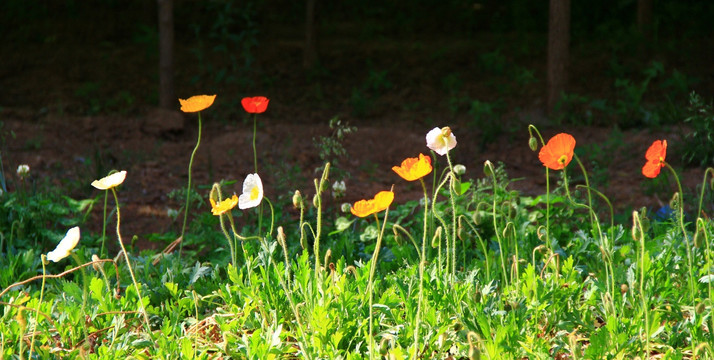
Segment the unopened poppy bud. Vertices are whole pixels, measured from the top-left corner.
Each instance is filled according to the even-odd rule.
[[[286,236],[284,232],[284,230],[282,226],[278,226],[277,231],[277,241],[283,246],[287,245],[286,244]]]
[[[678,210],[679,209],[680,197],[678,192],[675,192],[671,199],[669,203],[670,207],[674,210]]]
[[[100,261],[100,258],[95,254],[93,254],[91,258],[93,263],[92,265],[93,267],[96,271],[100,271],[100,264],[96,262]]]
[[[706,305],[704,302],[700,302],[695,308],[695,312],[700,315],[706,310]]]
[[[443,127],[441,130],[442,136],[447,138],[450,137],[451,133],[451,131],[450,127],[446,126],[448,127]]]
[[[535,152],[536,150],[537,152],[538,146],[537,140],[535,137],[531,136],[528,143],[530,149]]]
[[[461,164],[458,164],[454,166],[453,170],[455,174],[460,176],[465,174],[466,170],[466,168],[465,166]]]
[[[350,203],[344,203],[342,204],[341,205],[341,211],[344,213],[350,213],[351,205]]]
[[[477,348],[472,345],[474,344],[471,344],[470,343],[468,352],[469,360],[480,360],[480,352]]]
[[[389,348],[389,338],[384,337],[380,343],[379,353],[383,356],[387,355]]]
[[[434,236],[433,235],[431,246],[432,244],[432,248],[436,248],[439,246],[441,239],[441,237],[443,230],[441,226],[438,226],[436,230]]]
[[[324,259],[324,264],[329,264],[331,259],[331,249],[328,249],[326,252]]]
[[[301,206],[303,199],[301,194],[299,190],[296,190],[292,198],[292,201],[295,208],[299,208]]]
[[[492,162],[489,161],[491,160],[486,160],[484,163],[484,172],[486,176],[492,176],[493,174],[493,166]]]
[[[622,295],[624,296],[629,290],[629,286],[628,285],[623,283],[620,288],[621,294]]]
[[[313,206],[316,208],[320,207],[319,206],[320,199],[318,195],[319,194],[315,194],[313,198]]]

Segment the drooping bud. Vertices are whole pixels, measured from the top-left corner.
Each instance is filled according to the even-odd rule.
[[[435,248],[439,247],[441,240],[443,229],[440,225],[436,230],[431,242],[432,248]]]
[[[493,165],[491,161],[490,160],[486,160],[484,163],[484,172],[486,176],[493,176],[494,172],[493,171]]]
[[[464,175],[466,171],[466,167],[465,166],[461,164],[458,164],[454,166],[453,170],[455,174],[459,176]]]
[[[529,139],[528,144],[530,149],[535,152],[536,151],[538,150],[538,146],[537,139],[533,136],[532,135]]]
[[[450,136],[452,132],[450,128],[451,127],[446,126],[441,129],[442,136],[446,138],[450,137]]]

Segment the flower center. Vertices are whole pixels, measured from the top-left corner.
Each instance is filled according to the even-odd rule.
[[[659,158],[659,162],[660,166],[664,166],[664,158],[660,156]]]
[[[566,155],[562,155],[557,161],[559,163],[564,165],[565,164],[567,160],[567,156]]]
[[[258,187],[254,187],[251,189],[250,196],[251,200],[256,200],[259,196],[259,191]]]

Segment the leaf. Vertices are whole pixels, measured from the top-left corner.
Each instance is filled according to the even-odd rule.
[[[89,289],[90,293],[90,296],[94,299],[100,302],[102,301],[104,292],[103,289],[104,287],[104,283],[101,279],[94,277],[90,279]]]
[[[195,266],[187,271],[192,271],[190,278],[189,285],[193,285],[196,281],[202,277],[206,276],[209,272],[210,271],[210,267],[206,266],[201,266],[199,262],[196,262]]]

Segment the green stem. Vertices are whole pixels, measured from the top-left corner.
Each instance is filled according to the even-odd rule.
[[[131,265],[130,259],[126,250],[123,243],[122,237],[120,231],[120,208],[117,194],[115,188],[111,188],[112,193],[113,193],[116,205],[117,223],[116,232],[120,246],[124,255],[125,260],[138,296],[138,301],[140,308],[141,312],[143,315],[147,332],[151,335],[152,333],[149,320],[148,315],[145,308],[143,304],[143,299],[141,295],[140,287],[139,287]]]
[[[376,265],[387,220],[389,210],[387,207],[379,235],[377,239],[375,249],[370,264],[370,270],[368,283],[369,303],[369,333],[368,335],[370,343],[370,359],[373,360],[375,354],[374,347],[373,324],[373,282]],[[378,229],[379,227],[379,220],[377,214],[374,213],[377,224]]]
[[[684,219],[683,208],[684,204],[683,197],[683,193],[681,183],[679,179],[675,170],[667,163],[665,163],[666,167],[671,171],[677,184],[679,193],[678,199],[679,221],[680,227],[682,231],[685,242],[687,254],[689,275],[689,282],[692,304],[695,300],[696,290],[695,280],[693,272],[693,263],[690,243],[684,223]]]
[[[493,165],[490,161],[486,161],[485,167],[488,167],[490,170],[490,174],[492,179],[493,187],[493,193],[492,216],[492,221],[494,229],[495,236],[497,237],[497,241],[499,245],[499,251],[505,287],[508,287],[508,282],[507,271],[505,265],[504,253],[504,249],[502,245],[502,241],[497,224],[496,210],[497,206],[497,181],[494,170]]]
[[[105,192],[104,205],[103,211],[102,236],[101,248],[99,253],[99,257],[104,256],[104,250],[106,234],[107,214],[107,212],[108,192]]]
[[[424,210],[423,233],[419,267],[419,281],[418,300],[414,336],[414,341],[415,347],[413,359],[416,360],[419,352],[419,335],[421,323],[421,318],[420,316],[422,308],[423,298],[423,282],[426,258],[425,256],[427,236],[428,226],[428,195],[425,183],[421,177],[420,179],[424,194]]]
[[[647,302],[647,298],[645,294],[645,288],[644,284],[645,280],[645,243],[644,245],[645,237],[640,218],[637,212],[633,212],[633,236],[640,235],[639,241],[640,245],[640,281],[639,285],[645,323],[645,339],[646,343],[644,359],[648,359],[650,346],[649,343],[649,317],[648,315],[649,311]]]
[[[702,185],[699,202],[697,214],[697,218],[702,216],[702,208],[704,193],[706,187],[706,183],[707,173],[712,174],[709,176],[714,176],[714,168],[709,167],[705,170]]]
[[[453,171],[453,166],[449,154],[448,149],[446,153],[447,160],[449,167],[450,173],[450,184],[449,188],[450,200],[452,212],[452,232],[451,239],[452,243],[451,250],[451,266],[453,279],[455,280],[456,274],[456,250],[455,252],[456,244],[456,217],[457,219],[455,200],[456,195],[454,189],[455,191],[455,175]],[[447,240],[448,242],[448,235]]]
[[[195,155],[200,144],[202,123],[201,112],[198,112],[198,135],[196,144],[192,152],[189,163],[188,172],[188,182],[186,192],[186,200],[184,210],[184,216],[181,233],[181,241],[179,247],[179,258],[181,258],[183,243],[184,245],[185,240],[184,236],[186,227],[190,201],[191,184],[192,174],[192,166]]]
[[[32,359],[32,355],[34,348],[34,339],[37,332],[37,327],[39,319],[40,309],[41,304],[43,300],[44,290],[46,279],[46,255],[42,253],[41,258],[43,272],[41,290],[40,299],[39,299],[35,314],[35,326],[32,335],[30,343],[30,350],[29,354],[28,359]]]

